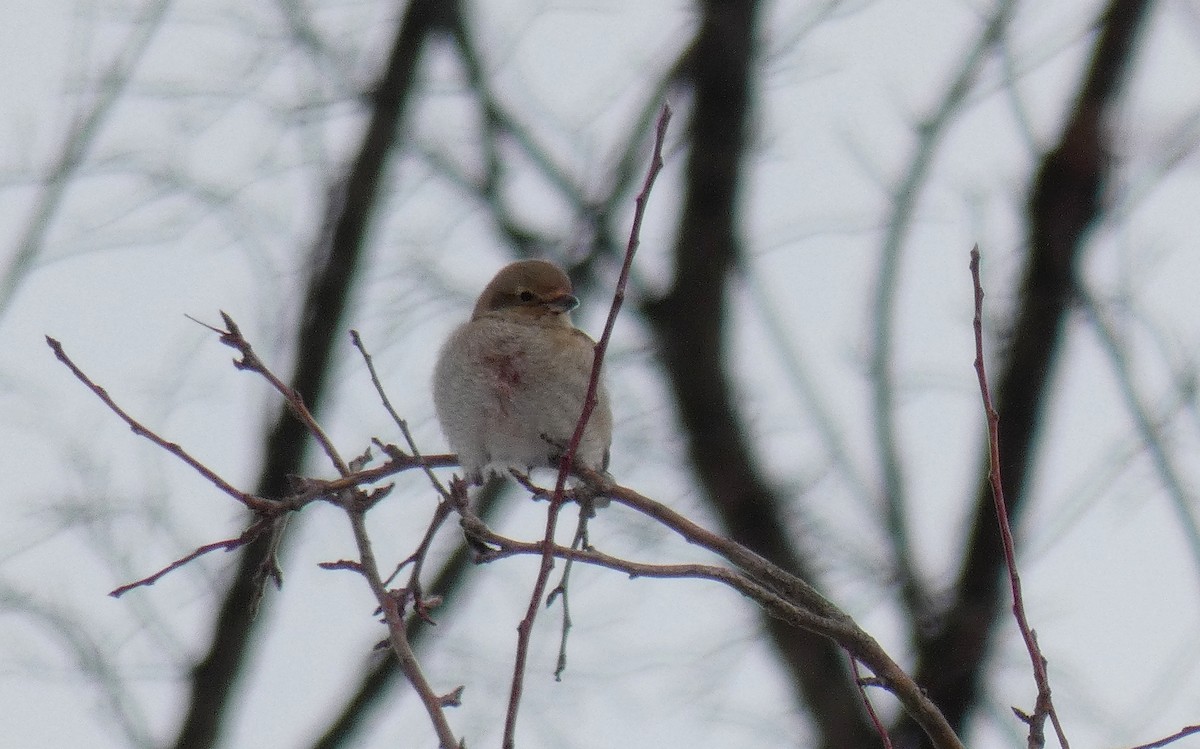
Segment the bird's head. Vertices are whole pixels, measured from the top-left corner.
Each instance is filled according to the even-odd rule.
[[[473,313],[473,320],[494,312],[542,324],[571,326],[569,312],[578,305],[571,282],[565,273],[555,265],[541,260],[525,260],[512,263],[500,270],[480,295]]]

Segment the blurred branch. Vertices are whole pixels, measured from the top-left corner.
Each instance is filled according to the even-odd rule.
[[[1173,455],[1164,443],[1160,421],[1140,399],[1132,370],[1127,343],[1121,340],[1115,326],[1090,292],[1081,285],[1076,290],[1092,327],[1109,359],[1122,397],[1137,429],[1143,448],[1148,452],[1178,518],[1179,524],[1198,572],[1200,572],[1200,519],[1194,510],[1195,498],[1189,490]]]
[[[621,246],[610,230],[610,222],[618,210],[622,209],[646,155],[642,147],[671,87],[678,84],[690,58],[691,48],[685,49],[661,77],[630,124],[627,136],[617,151],[619,156],[603,190],[597,195],[592,194],[572,176],[571,170],[556,162],[549,150],[540,144],[535,134],[521,122],[519,114],[506,105],[493,90],[473,35],[461,15],[455,18],[454,37],[470,88],[482,108],[481,145],[485,160],[483,174],[476,178],[465,173],[448,158],[431,149],[425,155],[443,175],[484,204],[497,228],[517,257],[535,256],[563,244],[563,237],[549,236],[528,225],[510,210],[502,193],[505,163],[500,159],[502,141],[514,142],[541,177],[575,212],[577,218],[593,236],[589,237],[596,252],[587,253],[579,265],[589,266],[600,252],[619,258]],[[582,276],[576,290],[586,289],[594,280],[593,274],[569,268],[573,280]]]
[[[989,53],[1001,38],[1015,5],[1012,0],[1000,0],[994,7],[977,41],[968,51],[940,101],[928,118],[916,127],[917,143],[902,178],[892,192],[892,207],[881,246],[879,273],[872,316],[872,348],[870,356],[875,440],[883,477],[883,514],[892,548],[892,562],[909,615],[912,637],[916,638],[929,616],[928,594],[915,568],[907,519],[906,483],[900,447],[903,443],[895,422],[898,387],[894,373],[895,309],[900,282],[902,257],[910,227],[914,221],[920,194],[941,141],[953,119],[965,104],[972,87]]]
[[[130,747],[149,749],[157,745],[145,716],[141,714],[127,687],[128,675],[121,672],[116,665],[111,641],[105,633],[97,628],[97,622],[82,619],[59,607],[59,602],[48,601],[14,587],[5,578],[0,578],[0,612],[17,611],[35,625],[40,636],[56,638],[65,645],[66,653],[73,663],[75,671],[86,676],[93,682],[105,711],[110,714]]]
[[[7,309],[23,279],[31,270],[55,215],[60,208],[68,187],[121,97],[143,55],[154,39],[171,4],[171,0],[152,0],[146,7],[141,17],[135,21],[128,40],[117,57],[101,77],[98,94],[87,110],[78,115],[75,124],[69,129],[58,151],[58,159],[42,179],[42,191],[35,203],[6,268],[0,273],[0,317]]]
[[[1001,414],[998,435],[1004,493],[1012,522],[1018,522],[1026,505],[1028,484],[1053,364],[1058,354],[1087,234],[1100,214],[1100,195],[1105,178],[1114,166],[1102,118],[1117,97],[1121,79],[1131,62],[1136,37],[1150,3],[1145,0],[1112,0],[1102,19],[1089,67],[1073,110],[1069,114],[1057,146],[1042,159],[1029,199],[1029,254],[1017,301],[1011,339],[996,390],[996,410]],[[985,454],[975,501],[974,517],[956,587],[932,634],[918,643],[916,678],[959,731],[979,701],[982,672],[1000,606],[1001,582],[1005,569],[1003,549],[996,525]],[[899,747],[915,747],[922,741],[914,727],[909,724],[892,733]]]
[[[644,311],[657,337],[660,355],[687,440],[690,462],[713,507],[732,538],[800,578],[815,579],[784,518],[784,500],[766,483],[736,407],[728,372],[724,331],[729,272],[739,259],[738,200],[751,107],[750,78],[756,51],[757,4],[727,0],[702,2],[699,29],[686,72],[694,93],[683,203],[674,250],[675,272],[672,288],[664,298],[647,304]],[[877,740],[842,652],[830,642],[766,616],[764,624],[788,671],[799,705],[803,705],[819,737],[813,745],[833,749],[871,745]]]
[[[820,386],[808,367],[796,343],[799,332],[791,327],[792,321],[779,313],[779,308],[772,302],[770,289],[755,264],[749,264],[742,273],[750,290],[748,301],[757,308],[770,342],[771,353],[779,360],[785,376],[801,402],[814,431],[820,435],[820,444],[837,474],[847,481],[850,491],[865,503],[877,494],[870,480],[856,463],[844,431],[830,411]]]
[[[296,353],[291,385],[314,412],[319,412],[331,363],[331,352],[364,251],[364,240],[383,181],[385,167],[401,133],[400,124],[412,91],[418,62],[426,39],[444,25],[448,5],[431,0],[415,0],[407,4],[381,77],[369,98],[371,109],[365,132],[343,182],[332,192],[314,253],[298,329],[295,334]],[[242,550],[238,567],[220,605],[209,650],[194,668],[189,702],[174,744],[177,749],[206,749],[216,744],[244,666],[254,624],[254,602],[260,594],[264,569],[269,573],[276,538],[261,538]],[[307,443],[305,429],[286,412],[280,414],[270,435],[265,440],[257,496],[282,497],[287,491],[286,476],[300,472]]]

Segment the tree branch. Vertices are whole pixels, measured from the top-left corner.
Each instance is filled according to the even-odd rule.
[[[658,121],[651,162],[641,191],[636,199],[636,206],[623,265],[603,332],[595,347],[588,387],[582,410],[564,456],[561,460],[554,491],[548,506],[543,555],[525,616],[518,626],[518,640],[503,742],[505,749],[513,749],[515,745],[516,718],[522,693],[532,627],[546,590],[554,559],[552,549],[558,516],[564,501],[565,482],[569,473],[575,468],[574,458],[589,419],[596,406],[602,368],[609,341],[624,299],[626,286],[632,262],[640,241],[640,231],[649,195],[657,176],[663,167],[662,149],[671,115],[670,107],[663,106]]]
[[[1070,749],[1053,704],[1045,659],[1037,642],[1036,634],[1028,622],[1016,559],[1016,551],[1004,495],[999,447],[999,416],[994,407],[986,373],[982,326],[984,293],[980,276],[980,254],[977,246],[971,251],[970,268],[974,292],[974,314],[975,358],[974,362],[987,423],[989,451],[989,477],[996,516],[1001,534],[1005,566],[1009,576],[1012,599],[1012,609],[1031,661],[1037,692],[1035,711],[1024,718],[1029,726],[1028,743],[1029,749],[1039,749],[1044,746],[1044,724],[1047,717],[1052,720],[1061,748]]]
[[[1101,187],[1115,163],[1108,153],[1103,117],[1117,95],[1120,75],[1130,64],[1135,39],[1150,4],[1145,0],[1112,0],[1104,16],[1088,71],[1057,147],[1041,161],[1029,201],[1029,253],[1019,294],[1010,343],[996,389],[996,409],[1002,416],[998,436],[1004,490],[1011,522],[1018,523],[1027,503],[1027,489],[1052,370],[1063,340],[1063,331],[1088,230],[1099,216]],[[917,679],[960,731],[979,702],[981,676],[1000,603],[1005,564],[987,474],[988,450],[983,459],[970,536],[964,548],[962,567],[950,602],[918,649]],[[921,744],[919,732],[912,725],[892,733],[899,748]]]
[[[311,410],[319,412],[333,345],[364,250],[364,239],[381,185],[384,168],[397,140],[425,39],[440,27],[447,4],[429,0],[410,2],[396,34],[385,68],[370,98],[372,109],[367,127],[345,180],[329,203],[301,313],[301,327],[296,332],[296,366],[290,386],[300,393]],[[193,670],[190,698],[174,744],[177,749],[207,749],[217,743],[246,658],[254,624],[255,601],[261,593],[263,564],[272,554],[273,539],[261,538],[243,549],[237,570],[221,602],[208,651]],[[272,497],[286,494],[286,476],[299,473],[308,437],[287,413],[281,413],[264,444],[257,495]]]
[[[784,500],[766,482],[739,414],[727,367],[725,331],[729,275],[742,254],[737,230],[747,122],[751,116],[751,73],[755,59],[758,4],[749,1],[709,0],[700,4],[699,28],[686,71],[695,96],[690,116],[690,144],[682,209],[674,248],[675,274],[669,294],[645,306],[687,441],[690,463],[725,529],[733,538],[801,578],[816,579],[783,515]],[[767,616],[763,623],[787,668],[798,705],[803,705],[819,736],[814,745],[830,749],[867,746],[877,741],[842,651],[830,643]]]

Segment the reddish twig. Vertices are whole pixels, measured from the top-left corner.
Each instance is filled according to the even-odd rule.
[[[358,349],[367,367],[372,382],[385,408],[402,433],[414,459],[422,464],[427,477],[436,491],[446,503],[450,502],[449,492],[433,472],[430,467],[422,462],[422,456],[411,434],[406,420],[400,417],[392,405],[384,389],[373,364],[373,359],[367,350],[357,330],[350,330],[353,345]],[[390,457],[398,457],[393,455],[388,450]]]
[[[207,544],[147,577],[117,588],[109,594],[118,597],[135,588],[153,584],[167,574],[212,551],[233,549],[247,544],[265,532],[280,533],[285,515],[319,499],[329,500],[345,510],[353,528],[359,561],[343,560],[323,565],[327,569],[356,570],[369,584],[387,623],[390,644],[402,671],[421,698],[443,748],[449,749],[460,746],[446,718],[443,708],[457,704],[461,689],[439,696],[431,688],[408,642],[403,611],[412,589],[389,590],[382,579],[366,530],[365,513],[391,489],[391,485],[368,490],[363,485],[408,468],[446,464],[453,456],[420,457],[405,431],[415,455],[409,457],[397,449],[385,450],[392,461],[373,470],[361,470],[370,458],[370,451],[352,461],[345,462],[304,403],[298,392],[284,384],[257,356],[231,317],[222,312],[226,330],[199,323],[219,334],[221,342],[238,350],[243,358],[234,361],[235,367],[260,374],[285,398],[291,410],[320,445],[341,476],[337,480],[300,479],[293,483],[291,496],[268,500],[239,491],[179,446],[160,437],[127,414],[66,355],[60,343],[47,335],[47,342],[59,360],[136,433],[181,459],[222,491],[254,510],[258,518],[240,537]],[[437,513],[442,519],[449,514],[449,499],[442,499]],[[417,594],[419,613],[424,616],[425,604]],[[372,368],[372,377],[379,383]]]
[[[400,430],[414,460],[421,465],[428,479],[440,498],[425,534],[417,549],[407,558],[399,563],[393,572],[383,583],[388,586],[406,565],[411,564],[412,568],[407,589],[412,597],[415,611],[424,621],[432,624],[424,598],[420,579],[424,564],[436,534],[453,510],[453,503],[449,491],[433,472],[429,464],[425,463],[406,421],[395,410],[374,367],[373,358],[367,350],[358,331],[350,330],[352,344],[359,351],[368,370],[370,377],[383,406]],[[393,459],[408,458],[393,445],[383,445],[376,440],[377,444]]]
[[[356,563],[334,563],[337,569],[357,569],[369,586],[383,614],[389,634],[389,642],[401,670],[420,698],[439,738],[440,745],[446,749],[459,746],[443,709],[458,699],[436,694],[428,682],[408,640],[403,611],[410,589],[389,590],[383,579],[366,528],[365,513],[390,490],[389,486],[367,493],[352,477],[364,475],[364,471],[354,472],[366,458],[347,463],[308,409],[298,391],[288,386],[259,359],[230,316],[221,312],[227,331],[218,331],[222,342],[240,352],[243,358],[234,365],[260,374],[283,396],[294,414],[318,443],[342,477],[342,483],[326,481],[315,482],[314,491],[338,504],[345,512],[351,524],[359,557]],[[428,468],[419,456],[414,456],[413,464]],[[388,452],[394,463],[403,456]],[[282,529],[278,526],[272,531],[277,533]],[[371,366],[372,376],[379,382]]]
[[[288,385],[265,365],[242,334],[239,328],[229,314],[220,311],[226,329],[222,330],[193,318],[189,318],[219,335],[220,342],[238,351],[242,356],[241,360],[234,360],[234,366],[239,369],[254,372],[266,379],[271,386],[283,396],[291,411],[301,422],[318,443],[340,474],[345,477],[352,472],[349,466],[340,456],[327,435],[317,422],[298,391]]]
[[[860,672],[858,660],[847,652],[855,682],[869,717],[878,734],[885,749],[893,749],[890,735],[878,715],[866,692],[868,681],[863,678]],[[877,684],[877,680],[871,680],[871,685]]]
[[[426,677],[408,639],[402,608],[407,591],[392,592],[384,585],[366,528],[365,511],[350,501],[343,505],[350,520],[359,554],[359,570],[371,589],[384,616],[389,635],[389,641],[399,667],[422,702],[437,734],[441,749],[454,749],[460,745],[446,717],[444,708],[457,703],[457,698],[437,694]],[[450,695],[459,694],[458,689]]]
[[[1016,562],[1016,552],[1005,501],[1001,473],[999,447],[999,416],[993,405],[984,362],[982,315],[984,293],[980,276],[980,254],[977,244],[971,251],[969,264],[974,290],[974,317],[975,359],[974,363],[987,420],[989,448],[989,476],[1011,587],[1013,613],[1031,660],[1037,691],[1034,713],[1022,717],[1029,725],[1028,745],[1030,749],[1039,749],[1045,745],[1044,725],[1046,718],[1050,718],[1062,749],[1070,749],[1053,704],[1046,666],[1047,662],[1039,647],[1034,630],[1030,627],[1025,610],[1021,584]]]
[[[663,165],[662,150],[671,113],[670,107],[664,104],[658,119],[651,163],[641,190],[636,199],[635,211],[623,265],[604,330],[595,347],[593,364],[583,407],[565,454],[561,460],[555,490],[548,509],[541,564],[525,616],[518,626],[518,638],[514,668],[504,733],[503,746],[507,749],[515,747],[516,720],[522,692],[532,628],[553,567],[553,541],[559,513],[563,504],[566,478],[574,465],[574,458],[588,421],[596,405],[602,365],[617,315],[622,305],[633,258],[640,241],[640,229],[649,195],[655,180]]]
[[[550,546],[552,556],[556,558],[605,568],[626,574],[631,578],[676,579],[703,579],[722,583],[756,600],[776,595],[741,572],[724,567],[699,563],[658,564],[638,562],[606,554],[593,548],[568,547],[555,543]],[[488,563],[515,556],[543,555],[546,545],[541,541],[522,541],[498,534],[467,508],[463,515],[463,527],[472,536],[488,546],[489,550],[480,554],[476,559],[481,563]]]
[[[203,545],[191,553],[175,561],[156,572],[144,578],[118,587],[111,591],[108,595],[117,599],[134,588],[154,585],[161,578],[173,571],[208,553],[219,550],[231,551],[252,542],[269,528],[273,519],[264,517],[255,522],[244,532],[236,538],[224,540]]]
[[[131,428],[134,434],[147,439],[184,462],[224,493],[230,496],[256,512],[261,513],[274,511],[274,506],[272,502],[237,489],[183,449],[180,445],[167,441],[143,425],[118,406],[105,389],[94,382],[75,364],[65,352],[61,343],[50,336],[46,336],[47,343],[58,359],[114,413]]]
[[[1131,749],[1159,749],[1183,738],[1191,735],[1200,733],[1200,725],[1188,726],[1173,734],[1162,739],[1153,742],[1132,747]]]

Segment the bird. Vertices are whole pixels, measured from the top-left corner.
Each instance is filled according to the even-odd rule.
[[[544,260],[522,260],[504,266],[481,292],[469,320],[457,327],[448,337],[440,351],[433,378],[433,397],[438,420],[451,449],[456,452],[467,484],[482,484],[486,474],[509,468],[529,473],[540,467],[559,468],[584,407],[594,361],[596,343],[572,323],[570,313],[578,304],[570,279],[558,266]],[[596,403],[574,456],[576,465],[602,472],[607,472],[612,434],[612,418],[609,395],[601,379],[596,392]]]

